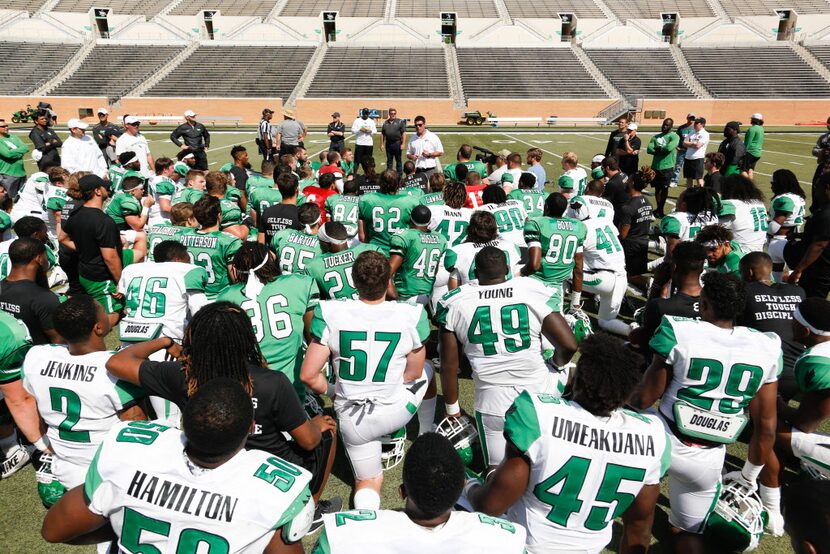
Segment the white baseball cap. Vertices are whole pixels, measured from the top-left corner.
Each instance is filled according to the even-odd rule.
[[[73,128],[86,129],[90,126],[88,124],[76,118],[74,118],[67,121],[67,128],[71,129]]]
[[[601,163],[604,161],[605,157],[605,156],[601,154],[597,154],[592,158],[592,162],[595,163]]]
[[[125,125],[126,124],[133,124],[140,123],[140,119],[135,116],[127,116],[124,120]]]
[[[102,107],[98,109],[96,113],[99,114],[103,114],[108,115],[109,113],[107,109],[103,107]]]
[[[751,115],[751,119],[763,120],[763,115],[760,113],[755,113]]]
[[[628,130],[634,130],[634,131],[638,130],[638,126],[636,123],[632,122],[627,125]]]
[[[184,116],[187,117],[194,117],[198,114],[197,113],[191,110],[188,110],[184,112]]]

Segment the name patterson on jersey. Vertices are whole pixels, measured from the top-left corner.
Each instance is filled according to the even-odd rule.
[[[86,366],[81,364],[55,361],[50,361],[40,370],[40,375],[61,379],[71,380],[75,381],[92,382],[98,369],[98,366]]]
[[[627,454],[637,456],[655,456],[655,449],[653,436],[620,431],[610,431],[591,427],[582,423],[569,420],[556,416],[553,422],[551,435],[555,438],[586,447],[607,452]]]
[[[206,490],[201,490],[182,483],[176,483],[136,470],[127,490],[127,494],[137,499],[162,508],[211,520],[232,522],[235,510],[238,502],[238,498]]]
[[[215,248],[218,242],[218,238],[214,236],[210,236],[195,234],[186,234],[181,237],[180,241],[187,247],[202,248]]]

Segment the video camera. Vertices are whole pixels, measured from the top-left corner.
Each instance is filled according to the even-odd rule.
[[[492,151],[488,149],[481,147],[475,146],[471,147],[478,152],[481,152],[475,155],[475,159],[487,165],[496,165],[496,160],[499,155]]]

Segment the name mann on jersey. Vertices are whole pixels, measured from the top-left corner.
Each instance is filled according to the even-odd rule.
[[[85,366],[80,364],[55,361],[49,361],[46,365],[40,372],[41,375],[55,378],[72,380],[75,381],[92,382],[98,369],[98,366]]]
[[[161,480],[155,476],[151,476],[137,469],[127,490],[127,495],[160,507],[190,515],[202,517],[211,520],[220,520],[231,523],[238,502],[238,498],[225,495],[205,490],[200,490],[190,486],[165,480]]]
[[[652,436],[599,429],[588,426],[582,423],[569,420],[556,416],[553,420],[551,435],[555,438],[567,441],[585,447],[608,452],[626,454],[638,456],[655,456],[654,440]]]

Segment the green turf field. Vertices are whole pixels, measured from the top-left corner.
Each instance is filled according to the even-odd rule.
[[[595,154],[604,152],[609,130],[598,132],[503,130],[499,129],[471,131],[470,130],[438,132],[445,147],[444,164],[453,162],[458,148],[463,143],[486,147],[494,151],[506,149],[523,153],[530,147],[540,147],[544,153],[543,161],[549,180],[554,181],[561,174],[560,157],[563,152],[572,151],[577,153],[582,164],[588,165]],[[4,539],[0,552],[93,552],[93,547],[71,547],[47,545],[40,538],[39,530],[44,512],[36,494],[33,469],[27,468],[7,481],[0,482],[0,526]],[[795,172],[808,194],[815,163],[810,151],[820,131],[767,134],[764,153],[756,172],[756,181],[770,198],[769,177],[776,168],[788,168]],[[242,132],[213,132],[209,159],[210,167],[215,169],[230,160],[230,148],[238,143],[246,146],[251,153],[251,165],[257,170],[260,159],[254,144],[254,131]],[[340,450],[324,497],[340,495],[348,505],[353,481],[350,468],[344,454]],[[655,544],[652,553],[671,552],[666,510],[668,498],[662,494],[659,501],[660,507],[654,523]],[[383,508],[398,508],[403,505],[397,493],[403,469],[399,466],[385,474],[382,503]],[[154,156],[174,155],[177,149],[168,139],[169,131],[145,130]],[[757,552],[768,553],[783,553],[792,551],[787,537],[776,539],[766,536]],[[737,443],[728,448],[727,463],[730,469],[739,468],[746,456],[746,444]],[[313,132],[305,140],[311,157],[328,147],[328,140],[322,132]],[[472,411],[472,382],[467,375],[461,378],[461,406],[468,411]],[[384,168],[386,155],[375,146],[375,156],[379,170]],[[640,133],[644,151],[651,133]],[[437,419],[442,418],[443,405],[439,398]],[[641,165],[647,164],[651,157],[644,154],[640,157]],[[29,172],[37,170],[29,159],[26,166]],[[670,196],[675,199],[681,188],[670,190]],[[710,130],[714,142],[719,141],[714,127]],[[308,551],[316,539],[304,541]],[[110,346],[116,347],[115,335],[110,335]],[[411,425],[411,434],[417,431],[417,419]]]

